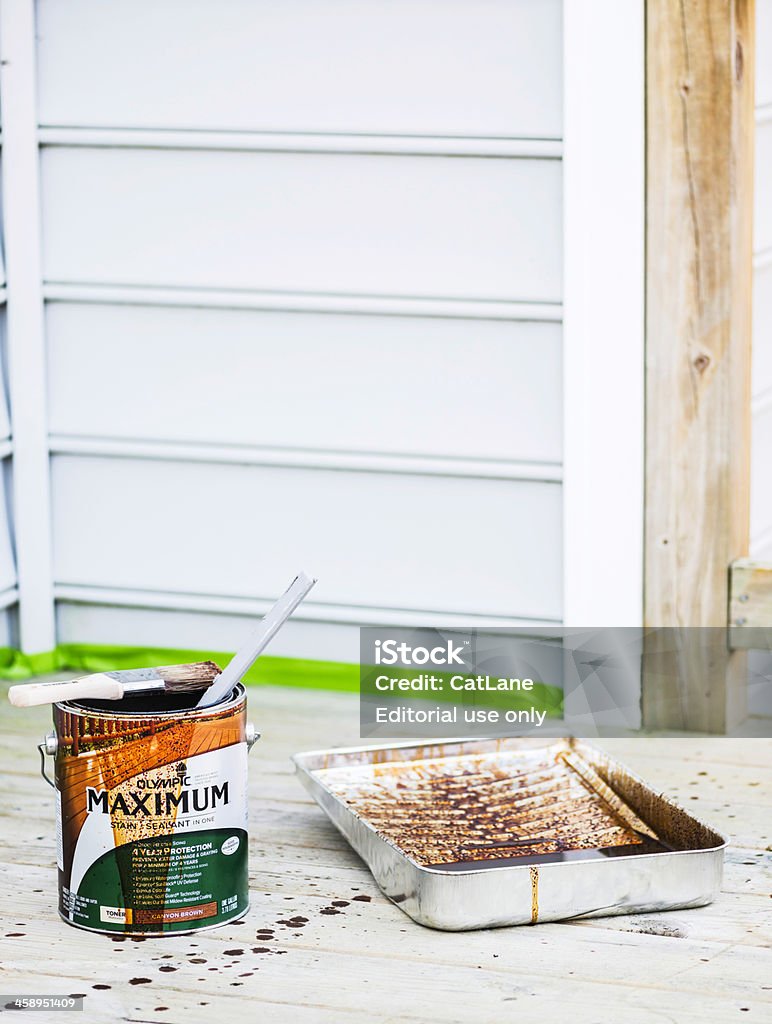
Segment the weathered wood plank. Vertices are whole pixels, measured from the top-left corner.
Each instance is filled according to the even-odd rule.
[[[708,941],[690,938],[684,930],[686,915],[662,915],[658,918],[619,919],[619,931],[578,926],[545,925],[539,932],[540,954],[534,963],[534,933],[528,928],[460,934],[411,929],[409,942],[404,939],[405,932],[389,932],[387,911],[397,914],[396,908],[383,907],[384,914],[379,922],[376,907],[346,907],[337,918],[319,917],[313,905],[274,898],[261,900],[244,926],[213,932],[203,944],[200,936],[147,943],[140,949],[132,942],[114,943],[94,961],[93,977],[109,980],[104,958],[122,972],[130,963],[161,983],[183,983],[203,974],[220,974],[210,981],[239,977],[224,971],[266,970],[278,978],[297,977],[297,968],[316,959],[332,967],[335,956],[351,978],[380,977],[384,985],[391,985],[414,969],[419,999],[431,969],[442,974],[443,982],[471,970],[483,971],[466,990],[450,983],[462,1006],[470,1007],[472,991],[480,998],[480,987],[498,988],[499,981],[523,986],[550,980],[560,985],[573,968],[575,980],[585,985],[680,993],[766,1000],[760,982],[769,955],[767,949],[745,945],[737,949],[733,939]],[[55,975],[56,957],[67,956],[67,940],[41,932],[21,934],[15,949],[26,949],[25,960],[48,965],[44,973]],[[290,913],[304,913],[309,923],[301,929],[287,929],[278,924]],[[435,1006],[441,1019],[454,1010],[445,990]],[[90,936],[81,943],[85,952],[96,953],[103,939]],[[350,1007],[356,991],[337,996],[337,1006]],[[252,928],[274,928],[273,938],[257,938]],[[410,1004],[392,1000],[393,1012],[409,1012]],[[23,968],[23,961],[10,954],[5,965]],[[720,957],[721,972],[704,966]],[[635,954],[637,973],[631,978],[629,960]],[[497,1000],[483,997],[480,1003],[492,1009]],[[284,950],[288,960],[277,959],[278,950]],[[672,919],[670,933],[660,926]],[[340,986],[340,978],[331,977],[330,984]],[[206,959],[207,965],[193,963],[194,958]],[[27,926],[20,917],[19,932]],[[163,978],[164,973],[177,974],[175,978]],[[410,991],[400,994],[409,1000]]]
[[[251,911],[245,922],[252,929],[267,927],[275,930],[277,942],[296,938],[298,946],[310,940],[314,945],[327,942],[341,951],[382,951],[384,955],[412,958],[419,949],[429,959],[442,948],[442,961],[464,956],[481,941],[471,932],[467,943],[448,944],[422,928],[408,947],[401,942],[393,948],[380,947],[379,928],[406,927],[403,914],[374,888],[361,863],[348,874],[331,872],[312,887],[298,874],[285,873],[282,860],[252,857],[257,867],[250,872]],[[577,936],[573,940],[578,946],[618,940],[606,937],[609,930],[657,935],[656,926],[663,925],[662,935],[686,938],[704,948],[713,944],[722,949],[729,942],[767,949],[772,943],[772,915],[768,909],[769,892],[723,893],[716,903],[691,911],[629,916],[573,922],[549,928],[584,927],[602,932],[597,937]],[[16,921],[25,923],[49,916],[53,907],[53,869],[44,867],[31,869],[26,865],[4,865],[0,870],[5,885],[19,887],[26,878],[31,889],[19,893]],[[297,929],[275,923],[301,914],[308,922]],[[226,928],[205,937],[213,943],[232,941]],[[333,900],[349,902],[332,917],[327,911]],[[370,895],[368,903],[355,901],[353,896]],[[517,939],[497,939],[503,947]],[[352,921],[363,928],[350,929]],[[411,933],[416,929],[408,923]]]
[[[647,254],[645,623],[652,626],[726,627],[729,564],[747,553],[749,543],[751,318],[754,95],[754,0],[691,0],[687,3],[653,0],[647,6]],[[745,655],[706,649],[699,636],[686,630],[669,680],[644,666],[644,708],[647,727],[721,732],[744,717]]]
[[[250,850],[253,867],[251,875],[256,892],[267,891],[295,896],[325,894],[331,899],[334,892],[346,891],[370,896],[372,901],[384,899],[370,874],[358,856],[342,841],[339,849],[296,848],[273,843],[269,851],[252,840]],[[732,847],[727,853],[723,889],[725,893],[762,896],[768,900],[772,892],[772,856],[769,852]],[[44,914],[51,905],[51,896],[55,882],[55,865],[52,849],[46,849],[42,857],[24,857],[11,863],[12,845],[0,846],[0,870],[19,871],[28,881],[29,889],[23,896],[34,902],[39,912]],[[593,926],[605,927],[605,919],[592,919]],[[707,911],[703,907],[699,912],[702,916]]]
[[[761,1019],[772,1012],[772,991],[765,988],[772,966],[772,909],[769,853],[771,741],[704,738],[607,740],[601,744],[652,782],[721,828],[738,822],[737,837],[744,845],[730,849],[723,894],[714,904],[697,910],[458,934],[422,930],[380,894],[366,868],[294,779],[288,755],[300,749],[358,742],[358,701],[353,695],[267,689],[250,691],[250,702],[266,738],[253,751],[250,767],[250,889],[253,906],[244,923],[197,935],[120,942],[69,928],[55,916],[55,857],[52,797],[39,775],[35,742],[48,727],[49,716],[39,708],[21,712],[0,705],[0,906],[4,912],[2,934],[25,933],[4,941],[2,985],[5,991],[85,992],[94,1019],[198,1022],[237,1015],[245,1000],[270,1021],[350,1021],[367,1019],[436,1022],[511,1018],[564,1021],[567,1003],[578,1019],[615,1019],[644,1024],[660,1018],[689,1022],[732,1019],[745,1005]],[[320,913],[334,898],[348,902],[336,916]],[[298,914],[309,919],[301,929],[278,924]],[[131,978],[150,977],[150,984],[130,985]],[[258,937],[258,928],[270,928],[270,937]]]
[[[245,999],[269,1020],[278,1022],[308,1019],[297,1015],[298,1008],[328,1014],[310,1019],[331,1020],[333,1013],[359,1014],[359,1020],[410,1020],[422,1022],[455,1022],[509,1019],[564,1021],[568,1005],[574,1019],[590,1021],[623,1019],[631,1024],[651,1024],[655,1020],[676,1020],[680,1022],[725,1022],[734,1018],[742,1007],[763,1021],[771,1005],[739,983],[723,993],[711,992],[703,1000],[698,990],[685,992],[668,986],[668,977],[653,984],[599,982],[557,975],[513,975],[511,962],[491,970],[487,962],[438,972],[436,964],[384,962],[378,958],[347,957],[343,965],[339,956],[321,950],[289,956],[234,964],[229,976],[252,975],[239,981],[226,982],[225,963],[201,974],[187,970],[174,984],[151,977],[151,984],[122,989],[112,999],[121,1008],[120,1015],[95,1016],[103,994],[88,991],[93,978],[106,976],[79,962],[70,978],[69,991],[90,993],[93,1019],[124,1019],[130,1021],[212,1021],[220,1012],[227,1021],[243,1012]],[[27,990],[34,983],[57,992],[57,979],[45,962],[40,973],[19,974],[19,983]],[[146,978],[153,973],[144,961],[125,972]],[[529,956],[533,964],[549,957],[549,951]],[[705,979],[709,972],[704,964],[691,972]],[[157,1011],[159,1004],[180,1016]],[[594,954],[599,960],[605,950],[597,949]],[[714,973],[720,965],[712,960]]]

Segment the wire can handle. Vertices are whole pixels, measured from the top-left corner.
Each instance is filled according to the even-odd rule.
[[[43,741],[37,745],[40,753],[41,762],[40,769],[43,778],[52,788],[56,788],[55,783],[46,773],[46,763],[45,761],[46,755],[52,756],[56,753],[58,746],[58,740],[55,733],[52,732],[46,735]]]

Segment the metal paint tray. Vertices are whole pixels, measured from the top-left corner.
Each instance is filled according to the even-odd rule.
[[[301,753],[292,757],[301,782],[368,866],[381,890],[417,922],[441,930],[462,930],[701,906],[714,900],[721,883],[726,838],[661,795],[609,755],[584,742],[568,738],[551,741],[511,738],[371,746]]]

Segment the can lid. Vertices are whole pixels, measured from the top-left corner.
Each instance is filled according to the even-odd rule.
[[[119,700],[88,700],[59,702],[53,706],[61,711],[72,714],[93,715],[103,718],[129,719],[152,718],[164,719],[169,718],[191,719],[208,717],[238,706],[245,701],[245,690],[243,684],[239,683],[218,702],[210,707],[196,708],[197,693],[168,693],[161,691],[127,695]]]

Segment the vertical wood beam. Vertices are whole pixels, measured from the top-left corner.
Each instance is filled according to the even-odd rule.
[[[3,123],[3,193],[4,239],[8,286],[7,309],[7,338],[13,446],[13,502],[19,601],[19,623],[21,648],[29,654],[51,651],[55,644],[51,541],[51,520],[46,401],[45,347],[42,292],[40,208],[35,66],[36,48],[34,0],[2,0],[0,8],[0,89]]]
[[[650,626],[727,627],[729,564],[749,550],[751,309],[754,109],[754,0],[647,0],[647,257],[645,623]],[[722,731],[744,713],[745,657],[703,642],[696,630],[683,630],[671,679],[644,670],[644,713],[647,726]]]

